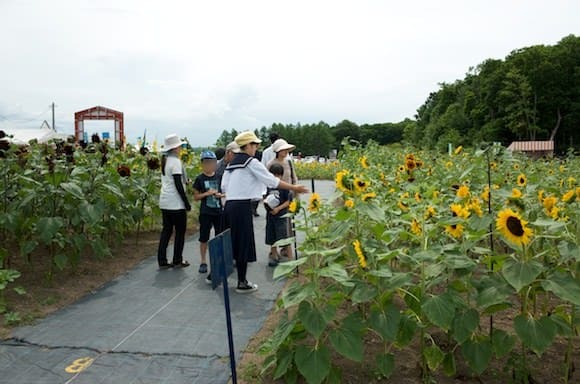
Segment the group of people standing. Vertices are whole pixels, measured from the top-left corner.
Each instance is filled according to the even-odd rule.
[[[199,234],[201,260],[199,273],[208,273],[206,281],[211,284],[211,274],[208,270],[207,257],[207,247],[212,227],[216,235],[229,228],[231,232],[233,257],[236,264],[238,279],[236,293],[247,293],[256,291],[259,286],[247,280],[248,263],[257,261],[253,225],[254,205],[263,199],[267,212],[266,243],[271,246],[269,265],[274,266],[278,264],[279,256],[275,242],[288,236],[289,220],[285,217],[291,198],[290,192],[299,193],[307,193],[306,187],[297,184],[297,179],[289,154],[296,148],[273,133],[270,137],[272,145],[262,152],[261,162],[255,157],[262,141],[251,131],[240,133],[226,148],[224,156],[219,162],[213,151],[203,151],[201,157],[202,174],[198,175],[193,183],[193,196],[195,201],[200,201]],[[163,222],[158,251],[158,261],[160,269],[181,268],[191,265],[183,259],[183,252],[187,218],[187,213],[191,208],[187,193],[188,180],[185,169],[180,160],[180,151],[184,144],[177,135],[168,135],[165,139],[162,161],[161,191],[159,202],[162,213]],[[166,251],[171,235],[175,231],[174,251],[172,263],[168,262]],[[286,256],[291,253],[286,247]]]

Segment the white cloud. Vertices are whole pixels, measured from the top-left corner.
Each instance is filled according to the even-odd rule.
[[[57,127],[72,132],[73,112],[96,105],[104,105],[124,112],[129,140],[139,137],[145,128],[160,139],[170,131],[189,136],[191,141],[200,145],[212,144],[223,129],[252,129],[275,122],[309,122],[323,120],[332,123],[348,118],[358,122],[395,121],[411,116],[439,82],[460,79],[468,69],[489,57],[502,58],[513,49],[534,44],[554,44],[566,34],[580,34],[576,16],[580,13],[580,3],[569,1],[416,1],[400,2],[360,1],[166,1],[102,0],[0,1],[0,112],[0,128],[18,124],[37,126],[46,117],[47,105],[54,100],[57,104]]]

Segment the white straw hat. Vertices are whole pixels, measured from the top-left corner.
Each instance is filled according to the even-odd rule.
[[[163,146],[164,151],[168,151],[181,146],[187,142],[181,140],[176,134],[170,134],[165,137],[164,142],[164,148]]]
[[[231,141],[226,147],[226,151],[230,151],[234,153],[238,153],[240,152],[240,148],[238,144],[234,141]]]
[[[274,142],[272,146],[272,150],[276,153],[277,153],[283,150],[287,150],[292,151],[296,148],[295,145],[289,144],[286,140],[282,139],[279,139]]]

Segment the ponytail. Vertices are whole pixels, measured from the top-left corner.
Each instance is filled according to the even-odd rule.
[[[165,167],[167,159],[167,154],[163,154],[161,158],[161,171],[163,176],[165,176]]]

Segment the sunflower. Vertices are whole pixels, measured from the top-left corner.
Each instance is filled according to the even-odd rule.
[[[544,195],[545,191],[542,189],[541,188],[538,192],[538,200],[541,204],[542,203],[544,199]]]
[[[481,202],[478,197],[473,197],[468,204],[469,211],[470,210],[478,216],[481,217],[483,216],[483,212],[481,208]]]
[[[465,208],[459,204],[452,204],[451,203],[450,208],[452,212],[452,216],[455,217],[468,218],[470,214],[469,210]]]
[[[451,168],[453,166],[453,162],[449,161],[445,163],[445,167],[447,168]]]
[[[370,192],[362,195],[362,200],[366,202],[368,200],[376,197],[377,196],[375,192]]]
[[[516,245],[523,246],[529,243],[533,234],[533,230],[527,226],[527,221],[523,220],[519,214],[508,208],[506,208],[498,213],[496,221],[496,228],[506,240]]]
[[[523,194],[522,193],[518,188],[513,188],[512,191],[511,198],[521,198]]]
[[[460,198],[465,198],[469,196],[470,195],[470,191],[468,186],[464,185],[462,185],[457,189],[456,196]]]
[[[428,206],[425,211],[424,216],[425,220],[427,220],[435,216],[436,212],[434,208],[432,206]]]
[[[292,200],[289,205],[288,209],[290,213],[295,213],[297,212],[299,208],[299,204],[298,200]]]
[[[440,193],[440,191],[436,190],[434,190],[432,194],[432,198],[435,199],[437,199],[439,197]]]
[[[321,199],[319,194],[317,193],[313,193],[310,197],[308,207],[308,211],[312,212],[316,212],[319,210],[321,203]]]
[[[366,156],[364,156],[360,158],[359,161],[362,167],[362,168],[366,169],[370,167],[369,166],[368,160]]]
[[[520,169],[520,165],[517,163],[516,162],[513,166],[514,171],[515,170],[519,170]]]
[[[415,219],[414,218],[411,224],[411,232],[418,236],[420,236],[422,232],[422,229],[420,223]]]
[[[148,169],[152,170],[156,170],[160,168],[160,161],[158,157],[152,157],[147,160],[147,165]]]
[[[346,181],[345,179],[349,174],[348,170],[344,170],[337,172],[335,176],[335,181],[337,189],[345,193],[350,193],[352,190],[351,182],[350,184],[347,179]]]
[[[355,240],[352,244],[354,248],[356,254],[358,258],[359,266],[360,264],[361,268],[366,268],[367,266],[366,258],[362,250],[361,242],[359,240]]]
[[[407,205],[404,201],[400,200],[399,199],[398,206],[401,210],[405,212],[409,210],[408,203]]]
[[[416,163],[414,159],[407,159],[405,162],[405,166],[408,171],[413,171],[416,167]]]
[[[463,149],[463,148],[461,145],[459,146],[454,150],[454,154],[457,155],[461,153]]]
[[[480,196],[484,201],[488,202],[490,198],[490,190],[488,185],[485,185],[483,190]]]
[[[418,192],[416,192],[414,196],[414,197],[417,202],[421,202],[422,199],[420,193]]]
[[[559,217],[560,213],[560,208],[556,206],[553,206],[550,211],[547,211],[547,214],[552,218],[556,220]]]
[[[496,170],[498,166],[496,162],[491,162],[490,164],[490,168],[494,170]]]
[[[550,212],[558,202],[558,198],[554,196],[548,196],[544,198],[542,202],[543,206],[548,214],[550,214]]]
[[[526,176],[522,173],[520,174],[519,174],[517,178],[517,182],[518,186],[522,187],[526,186],[527,182],[527,180]]]
[[[410,193],[407,191],[405,192],[401,195],[402,200],[403,199],[408,199],[410,197]]]
[[[129,167],[125,165],[120,165],[117,169],[118,174],[122,177],[130,177],[131,173],[131,171]]]
[[[573,177],[571,176],[567,179],[568,185],[569,188],[573,188],[574,187],[576,183],[576,179]]]
[[[399,173],[400,172],[404,172],[405,171],[405,167],[404,165],[400,165],[398,168]]]
[[[570,202],[575,196],[575,190],[573,189],[571,189],[562,196],[562,201],[566,202]]]
[[[348,199],[344,202],[344,206],[348,208],[353,208],[354,206],[354,200],[352,199]]]
[[[449,225],[445,227],[445,231],[453,237],[455,238],[459,238],[462,236],[464,228],[463,225],[459,224],[455,224],[453,225]]]
[[[370,182],[362,179],[358,177],[357,176],[354,180],[354,188],[357,193],[361,193],[365,191],[368,187],[370,184]]]

